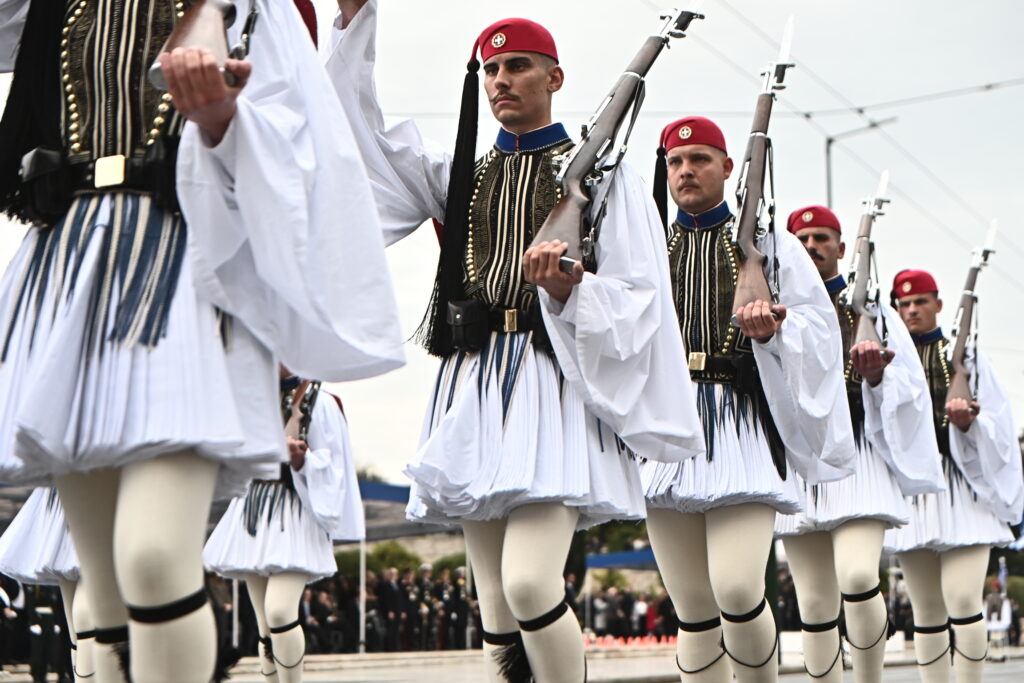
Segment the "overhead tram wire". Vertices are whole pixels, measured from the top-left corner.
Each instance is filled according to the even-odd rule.
[[[895,148],[913,165],[937,185],[944,193],[987,228],[990,223],[990,218],[983,215],[969,202],[960,195],[887,131],[878,128],[877,133]],[[804,61],[800,60],[797,64],[804,73],[846,107],[846,111],[855,115],[877,128],[877,122],[866,113],[867,107],[859,106],[847,97],[823,77],[819,75]],[[779,49],[780,45],[776,39],[730,4],[729,0],[717,0],[717,3],[726,9],[757,36],[775,49]],[[999,240],[1024,258],[1024,250],[1012,241],[1004,233]],[[1000,83],[1015,85],[1024,84],[1024,77]],[[983,85],[973,89],[984,91],[993,89]],[[813,116],[815,112],[804,112],[808,117]],[[824,110],[833,113],[837,110]],[[910,101],[916,98],[905,98]]]
[[[890,181],[889,187],[891,191],[902,199],[930,222],[948,233],[953,240],[969,249],[976,246],[951,227],[940,220],[930,211],[896,184]],[[696,35],[690,35],[688,37],[739,74],[746,80],[759,85],[762,80],[709,42]],[[807,123],[821,135],[826,138],[832,135],[821,123],[814,119],[812,113],[801,109],[782,96],[777,95],[777,101]],[[837,146],[860,166],[876,178],[882,173],[843,143],[837,141]],[[1024,282],[1019,281],[999,266],[991,263],[990,268],[1018,287],[1024,289]],[[651,0],[642,0],[648,5],[656,7]]]

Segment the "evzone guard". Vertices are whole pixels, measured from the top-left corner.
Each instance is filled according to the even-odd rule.
[[[487,664],[486,681],[576,683],[586,679],[580,624],[566,604],[562,574],[573,532],[607,520],[643,518],[644,506],[636,455],[677,460],[704,449],[670,296],[664,235],[649,194],[634,171],[624,166],[614,175],[591,273],[577,261],[567,274],[558,265],[568,245],[557,241],[527,247],[560,198],[554,163],[574,147],[562,124],[551,121],[551,99],[565,80],[551,34],[525,18],[502,20],[485,29],[475,41],[454,157],[427,149],[411,121],[386,126],[374,93],[372,76],[377,3],[342,2],[337,45],[327,65],[356,131],[365,159],[378,185],[380,213],[393,240],[429,219],[442,220],[440,260],[434,298],[422,333],[428,350],[443,359],[425,420],[420,448],[405,471],[414,480],[407,515],[414,520],[463,526],[479,595]],[[481,62],[488,103],[501,126],[494,147],[475,161],[476,74]]]
[[[80,568],[57,491],[51,487],[34,489],[0,538],[0,573],[27,585],[50,585],[59,587],[69,630],[68,636],[72,652],[72,665],[76,683],[88,681],[94,673],[93,658],[93,644],[94,636],[86,596],[79,590]]]
[[[0,208],[32,225],[0,284],[0,441],[0,481],[55,486],[65,509],[95,630],[96,681],[124,681],[129,639],[131,680],[207,683],[215,672],[216,625],[203,588],[202,545],[212,496],[239,490],[253,477],[276,471],[286,454],[278,418],[277,361],[305,375],[340,380],[370,376],[402,364],[401,338],[368,177],[299,13],[291,4],[261,0],[239,4],[239,17],[224,36],[224,16],[230,2],[176,3],[152,0],[75,0],[59,4],[35,0],[5,3],[0,12],[2,69],[15,72],[0,128]],[[200,49],[187,30],[212,19],[211,43]],[[172,52],[162,49],[173,34],[186,37]]]
[[[233,499],[205,545],[203,556],[206,567],[222,576],[245,581],[255,611],[261,644],[261,671],[268,683],[297,683],[301,681],[306,639],[298,617],[298,605],[306,585],[320,578],[333,576],[337,571],[332,542],[365,539],[364,515],[348,433],[348,427],[338,398],[319,387],[319,382],[304,381],[282,369],[281,385],[282,405],[287,421],[286,431],[291,461],[280,466],[279,477],[251,481],[245,496]]]
[[[884,597],[880,594],[878,571],[885,529],[906,524],[911,513],[904,497],[935,492],[943,487],[931,417],[931,402],[924,374],[910,336],[893,308],[878,304],[877,285],[871,281],[871,227],[885,200],[880,195],[869,199],[857,238],[857,254],[849,282],[839,271],[839,261],[847,251],[838,217],[825,206],[811,205],[792,211],[786,228],[800,240],[813,262],[835,306],[842,334],[847,394],[857,455],[853,474],[837,481],[808,486],[797,476],[803,512],[777,517],[776,532],[782,538],[796,590],[802,628],[805,669],[813,680],[841,683],[843,667],[839,618],[842,607],[856,683],[878,683],[882,678],[886,641],[892,632]],[[869,324],[877,339],[861,331],[861,324]]]
[[[1020,521],[1024,507],[1024,491],[1019,444],[1008,398],[990,363],[973,342],[972,316],[960,316],[957,342],[953,351],[936,318],[943,308],[935,278],[924,270],[902,270],[894,277],[891,296],[914,341],[928,382],[938,450],[934,457],[940,463],[945,488],[939,492],[911,497],[909,524],[886,532],[885,549],[898,555],[914,613],[914,646],[923,683],[948,683],[953,672],[958,683],[980,683],[987,649],[987,631],[982,612],[983,592],[992,547],[1014,541],[1009,525]],[[950,388],[959,374],[973,397],[950,397]],[[974,278],[991,250],[984,249],[972,269]],[[964,293],[965,303],[974,304],[973,277]],[[958,374],[955,361],[958,350],[964,363]]]
[[[686,345],[708,452],[678,464],[648,462],[641,467],[648,510],[648,531],[659,569],[678,615],[677,663],[684,681],[728,681],[735,674],[739,681],[768,681],[777,679],[776,623],[764,595],[764,574],[772,543],[776,513],[800,512],[802,500],[793,471],[814,482],[848,474],[854,455],[842,374],[841,341],[835,310],[811,262],[796,238],[784,231],[769,230],[755,242],[765,259],[768,280],[777,282],[778,303],[762,299],[733,310],[740,256],[733,237],[739,223],[724,200],[724,186],[734,167],[720,128],[707,118],[692,115],[667,124],[660,137],[657,177],[667,178],[668,189],[678,210],[668,240],[669,264],[680,331]]]

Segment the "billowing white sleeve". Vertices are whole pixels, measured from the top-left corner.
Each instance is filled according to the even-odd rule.
[[[972,376],[977,378],[976,399],[980,407],[977,417],[965,433],[953,424],[948,425],[952,457],[966,477],[980,499],[990,506],[1001,520],[1010,524],[1019,524],[1024,513],[1024,481],[1020,448],[1010,402],[989,361],[985,356],[969,351],[966,365]]]
[[[875,450],[883,459],[895,477],[904,495],[909,496],[939,491],[945,488],[932,414],[932,404],[925,374],[913,341],[906,327],[893,309],[887,306],[879,306],[880,314],[876,319],[876,330],[881,338],[888,334],[888,348],[895,353],[893,360],[886,368],[878,385],[872,388],[866,381],[861,384],[865,413],[865,435]]]
[[[365,538],[365,525],[363,509],[346,421],[334,396],[322,390],[313,409],[308,438],[309,449],[306,454],[304,465],[300,471],[291,470],[296,490],[306,510],[313,514],[318,523],[333,540],[359,540]]]
[[[376,0],[370,0],[357,14],[344,30],[334,28],[333,43],[326,65],[328,73],[351,125],[357,144],[366,164],[386,241],[390,244],[407,235],[429,218],[443,222],[451,160],[450,154],[423,139],[415,123],[410,120],[385,120],[377,98],[374,76],[377,6]]]
[[[760,248],[767,255],[766,268],[769,273],[773,257],[777,256],[779,264],[779,299],[788,311],[780,330],[766,343],[753,342],[753,349],[762,383],[773,418],[786,449],[788,462],[810,484],[840,479],[852,473],[855,451],[844,374],[841,334],[834,306],[814,265],[796,237],[786,231],[776,230],[774,239],[766,238]]]
[[[562,372],[593,414],[610,426],[627,445],[642,457],[671,462],[683,460],[705,451],[702,426],[696,408],[695,393],[685,361],[685,354],[671,293],[665,238],[651,194],[634,170],[624,164],[617,173],[609,193],[608,210],[597,245],[597,274],[586,273],[582,283],[576,286],[564,306],[540,290],[543,317]]]
[[[0,0],[0,73],[7,73],[13,71],[29,6],[29,0]]]
[[[179,200],[188,226],[188,247],[198,293],[245,325],[295,373],[330,381],[360,379],[388,371],[404,364],[403,340],[372,192],[350,128],[297,11],[291,3],[258,0],[261,16],[251,40],[252,75],[238,100],[237,111],[221,143],[212,147],[194,123],[186,123],[180,146],[177,171]],[[237,21],[229,38],[235,42],[242,21]]]

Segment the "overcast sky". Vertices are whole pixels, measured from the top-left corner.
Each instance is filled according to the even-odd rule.
[[[783,227],[788,212],[802,205],[825,202],[824,136],[861,128],[868,120],[851,112],[832,111],[1024,77],[1024,43],[1018,34],[1024,22],[1024,4],[1018,0],[772,0],[706,0],[699,10],[708,16],[659,58],[650,75],[644,109],[634,131],[627,159],[650,180],[658,134],[666,122],[687,114],[706,114],[720,123],[734,157],[742,154],[759,85],[754,77],[775,55],[787,16],[796,15],[793,56],[796,62],[770,128],[775,147],[778,213]],[[979,279],[980,346],[993,362],[1013,402],[1018,425],[1024,424],[1024,361],[1020,298],[1024,295],[1023,162],[1024,87],[1018,85],[926,103],[867,110],[875,120],[899,117],[882,128],[834,144],[834,206],[852,248],[862,197],[874,191],[880,170],[890,168],[892,205],[875,229],[879,268],[886,293],[896,271],[909,266],[933,271],[947,304],[940,321],[949,330],[970,259],[970,247],[982,244],[991,218],[1000,218],[1000,233],[991,267]],[[508,16],[525,16],[548,26],[556,41],[567,83],[555,99],[555,116],[575,135],[648,34],[659,28],[658,3],[647,0],[524,0],[514,3],[485,0],[380,0],[377,87],[386,114],[417,119],[425,135],[448,147],[453,145],[462,78],[473,40],[486,25]],[[437,364],[419,348],[409,345],[407,367],[380,378],[333,387],[345,402],[358,462],[396,483],[408,483],[400,470],[415,451]],[[421,229],[388,251],[405,333],[410,336],[423,314],[436,265],[437,243],[432,229]],[[0,231],[0,261],[5,263],[21,238],[14,226]],[[327,44],[334,2],[317,0],[322,43]],[[497,127],[481,103],[480,150],[491,144]],[[816,112],[810,123],[788,109]]]

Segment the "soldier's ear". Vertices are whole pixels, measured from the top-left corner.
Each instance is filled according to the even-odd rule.
[[[936,311],[937,313],[941,313],[943,307],[943,303],[941,298],[939,298],[936,294],[937,307]]]
[[[724,179],[728,179],[731,175],[734,168],[734,163],[732,159],[727,156],[723,162],[724,174]]]
[[[844,244],[846,243],[841,241],[839,244],[838,254],[838,258],[840,259],[844,258],[846,245]]]
[[[550,68],[548,73],[549,79],[548,90],[553,93],[561,89],[564,83],[564,72],[559,65],[556,64]]]

